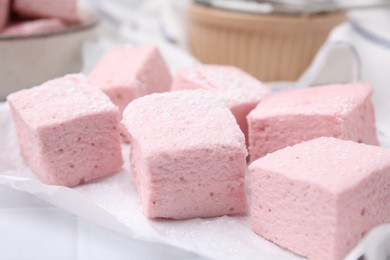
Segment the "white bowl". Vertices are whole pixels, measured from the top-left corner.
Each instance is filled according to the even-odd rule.
[[[50,79],[58,77],[68,73],[80,72],[82,65],[82,45],[84,41],[94,39],[98,22],[98,16],[91,10],[82,8],[80,11],[81,23],[55,32],[16,36],[0,36],[0,100],[5,100],[7,95],[18,90],[38,85]]]

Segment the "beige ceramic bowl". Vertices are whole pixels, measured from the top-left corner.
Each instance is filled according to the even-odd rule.
[[[269,15],[253,14],[222,10],[197,4],[192,4],[189,9],[190,19],[188,31],[188,43],[191,51],[202,63],[228,64],[237,66],[248,72],[263,81],[295,81],[308,66],[332,29],[345,20],[345,14],[341,12],[312,15],[308,16],[288,15]]]
[[[98,18],[96,14],[90,10],[82,9],[80,13],[82,23],[78,25],[54,32],[22,36],[0,36],[0,100],[5,100],[8,94],[21,89],[26,88],[40,84],[50,79],[61,76],[68,73],[80,72],[82,64],[82,45],[85,40],[94,38],[96,29],[98,22]]]

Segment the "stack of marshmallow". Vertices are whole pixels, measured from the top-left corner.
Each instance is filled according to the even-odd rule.
[[[40,33],[46,33],[60,30],[72,25],[77,24],[79,21],[78,17],[77,0],[20,0],[0,0],[0,35],[28,35]]]
[[[245,185],[248,149],[251,163],[249,167],[251,199],[250,210],[252,229],[263,237],[310,259],[342,259],[370,229],[390,219],[390,150],[378,147],[372,101],[372,87],[362,83],[316,87],[273,94],[268,88],[249,75],[236,68],[227,66],[206,65],[180,70],[173,81],[166,65],[157,48],[146,47],[116,49],[107,53],[88,76],[70,75],[47,82],[40,86],[12,94],[8,97],[23,156],[40,180],[48,184],[72,187],[117,172],[122,166],[120,133],[131,143],[130,160],[133,178],[138,190],[146,217],[155,218],[183,219],[227,215],[246,214],[247,208]]]

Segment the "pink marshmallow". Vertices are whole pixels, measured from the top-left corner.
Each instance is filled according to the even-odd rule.
[[[169,91],[172,79],[169,71],[163,59],[158,50],[155,46],[143,46],[134,48],[120,48],[112,50],[106,53],[100,61],[91,72],[88,76],[93,83],[98,86],[110,97],[111,101],[119,107],[122,112],[129,102],[144,95],[156,92],[164,92]]]
[[[77,0],[14,0],[13,7],[14,11],[18,14],[24,17],[29,18],[57,18],[69,22],[74,22],[79,20],[78,17]]]
[[[119,111],[101,91],[97,89],[82,75],[69,75],[45,83],[40,86],[14,93],[7,97],[10,106],[22,153],[28,164],[42,182],[47,184],[62,185],[72,187],[115,172],[121,168],[123,162],[122,160],[119,136]]]
[[[125,110],[122,123],[126,126],[131,136],[131,163],[133,176],[141,198],[144,214],[150,218],[161,218],[184,219],[238,214],[246,212],[245,184],[246,160],[247,154],[244,137],[232,114],[222,101],[212,93],[201,90],[188,90],[168,93],[148,95],[131,102]]]
[[[251,182],[250,186],[251,192],[251,224],[254,231],[269,240],[300,255],[313,259],[336,260],[344,258],[348,253],[371,228],[390,221],[390,149],[327,137],[322,137],[274,152],[253,162],[249,167]]]
[[[372,89],[368,84],[356,84],[334,85],[287,91],[269,97],[264,100],[253,110],[249,114],[247,118],[249,127],[249,151],[251,161],[284,147],[323,136],[326,136],[352,140],[358,142],[377,145],[378,143],[375,127],[374,109],[371,101]]]
[[[232,66],[210,65],[203,65],[190,68],[179,70],[175,78],[172,86],[172,90],[194,89],[203,89],[212,91],[224,99],[237,121],[241,129],[247,138],[248,129],[246,117],[249,112],[265,97],[271,93],[270,89],[248,74],[241,70]]]
[[[3,28],[4,29],[8,22],[10,10],[10,0],[0,0],[0,32]]]
[[[52,18],[48,19],[41,19],[29,21],[20,22],[13,24],[10,25],[4,29],[1,33],[1,34],[6,35],[30,35],[42,33],[48,33],[62,30],[66,28],[67,26],[64,22],[58,19]]]

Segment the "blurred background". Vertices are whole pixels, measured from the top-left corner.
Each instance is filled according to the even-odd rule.
[[[199,62],[217,64],[230,64],[241,68],[264,82],[269,82],[276,89],[288,87],[305,87],[313,85],[359,81],[366,81],[374,86],[374,101],[380,138],[383,145],[389,146],[390,120],[388,116],[390,112],[390,86],[388,86],[390,65],[390,0],[279,0],[267,1],[235,0],[203,0],[193,1],[181,0],[159,1],[89,1],[105,22],[107,31],[112,31],[112,35],[119,35],[120,41],[130,44],[156,43],[160,45],[174,73],[176,68]]]
[[[269,1],[255,0],[170,0],[163,1],[153,0],[142,1],[138,0],[79,0],[81,21],[79,25],[55,29],[48,26],[39,28],[11,33],[7,28],[0,32],[0,51],[1,57],[0,77],[13,87],[26,87],[39,84],[46,80],[69,72],[86,71],[92,66],[99,55],[97,48],[104,50],[119,45],[158,44],[169,57],[168,61],[173,71],[178,67],[192,63],[232,64],[239,67],[265,82],[298,81],[302,76],[326,42],[341,42],[350,48],[359,64],[348,63],[344,56],[338,59],[343,66],[339,65],[336,71],[343,68],[348,75],[332,75],[335,81],[351,81],[350,68],[345,67],[353,65],[361,74],[353,76],[366,81],[367,69],[361,70],[361,66],[369,61],[365,53],[374,52],[377,46],[388,50],[390,19],[389,0],[306,0],[273,0]],[[372,45],[370,50],[366,50],[365,41]],[[24,61],[17,66],[12,66],[18,60]],[[329,80],[323,77],[319,83],[324,83]],[[20,74],[24,73],[22,78],[10,75]],[[46,77],[36,75],[47,73]],[[331,32],[338,35],[332,38]],[[7,27],[12,27],[12,20]],[[54,38],[61,38],[55,43]],[[386,57],[376,56],[382,60]],[[27,63],[29,67],[21,68]],[[53,58],[57,53],[58,59]],[[36,45],[41,45],[39,50]]]
[[[81,22],[60,28],[34,25],[10,34],[6,28],[0,34],[0,77],[2,84],[0,91],[0,97],[3,101],[7,95],[15,90],[40,84],[49,79],[73,72],[88,72],[106,50],[119,46],[130,45],[157,44],[174,74],[177,68],[199,63],[228,64],[237,66],[277,89],[288,87],[305,87],[313,85],[359,81],[367,81],[375,87],[374,100],[382,143],[390,145],[385,134],[390,132],[390,122],[387,116],[390,112],[390,102],[386,101],[390,93],[389,82],[390,54],[390,0],[273,0],[269,1],[255,0],[142,0],[78,0]],[[12,20],[7,26],[12,26]]]

